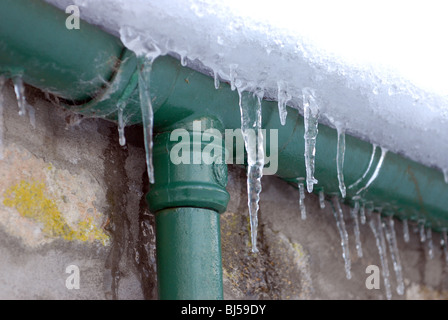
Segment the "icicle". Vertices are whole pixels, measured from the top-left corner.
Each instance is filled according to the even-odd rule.
[[[447,168],[443,169],[444,180],[446,184],[447,182],[448,184],[448,168]]]
[[[378,145],[373,144],[373,149],[372,151],[370,160],[368,166],[366,170],[360,178],[355,182],[349,186],[348,185],[348,189],[350,189],[358,185],[366,176],[370,170],[373,163],[374,158],[377,146]]]
[[[293,97],[289,94],[288,95],[288,90],[286,82],[282,81],[278,81],[277,83],[278,93],[278,106],[280,121],[281,125],[285,125],[286,121],[287,113],[286,103]]]
[[[358,190],[356,194],[359,195],[362,191],[367,189],[375,180],[377,177],[379,173],[385,158],[387,153],[387,149],[383,148],[381,148],[381,156],[377,165],[372,175],[364,187]]]
[[[187,59],[186,55],[181,55],[180,59],[181,63],[181,64],[184,68],[187,64]]]
[[[258,216],[260,193],[262,189],[261,180],[263,174],[264,160],[264,150],[263,137],[261,129],[261,98],[252,94],[246,93],[242,94],[242,89],[238,88],[240,112],[241,112],[241,128],[247,154],[248,164],[247,182],[248,198],[248,203],[250,219],[251,230],[252,252],[258,252],[257,245],[257,238]]]
[[[310,194],[313,190],[313,185],[319,182],[314,178],[315,164],[315,150],[316,140],[318,132],[318,126],[319,110],[316,102],[314,97],[314,93],[312,89],[308,88],[304,88],[302,91],[303,96],[304,116],[304,122],[305,132],[304,136],[305,142],[305,154],[304,152],[306,171],[306,178],[307,190]]]
[[[360,208],[360,221],[363,226],[366,222],[365,205],[365,203],[363,202]]]
[[[398,251],[396,235],[394,227],[394,222],[393,217],[389,216],[387,222],[385,229],[386,237],[389,246],[389,250],[393,264],[397,282],[397,286],[396,290],[399,295],[404,295],[404,283],[402,269],[401,260],[399,256],[399,251]]]
[[[431,260],[434,259],[434,249],[432,237],[432,231],[431,227],[428,227],[426,230],[426,235],[428,250],[428,256]]]
[[[236,68],[239,66],[236,64],[231,64],[230,67],[230,79],[231,89],[233,92],[236,88],[236,84],[235,86],[236,81],[236,77],[237,73],[236,72]]]
[[[358,258],[363,256],[362,245],[360,237],[359,218],[358,214],[359,212],[359,200],[355,199],[354,207],[351,211],[351,216],[354,222],[354,228],[355,240]]]
[[[425,228],[425,222],[422,220],[418,222],[420,238],[420,242],[422,243],[426,241]]]
[[[30,123],[33,128],[36,128],[35,117],[35,111],[33,107],[27,103],[25,93],[25,88],[22,77],[20,76],[15,76],[11,79],[13,80],[14,90],[16,95],[19,108],[19,115],[23,116],[26,115],[26,112],[28,108]]]
[[[140,102],[142,115],[142,119],[144,131],[144,136],[146,155],[146,159],[149,182],[154,185],[154,171],[152,159],[153,143],[153,114],[152,103],[150,93],[150,75],[152,67],[153,62],[157,56],[155,56],[150,58],[141,60],[139,68],[139,86]]]
[[[410,235],[409,230],[408,221],[407,219],[403,219],[402,224],[403,222],[403,238],[406,243],[409,243],[410,239]]]
[[[373,202],[369,201],[364,203],[366,212],[366,222],[367,220],[368,219],[372,219],[373,209]]]
[[[340,235],[341,241],[341,245],[343,253],[342,254],[344,260],[346,277],[347,279],[351,279],[351,264],[349,248],[349,242],[348,233],[347,233],[342,209],[340,205],[338,197],[334,196],[332,199],[333,214],[336,220],[337,227]]]
[[[214,85],[215,89],[219,89],[220,83],[218,72],[215,69],[213,73],[214,77]]]
[[[301,218],[302,220],[306,220],[306,213],[305,198],[305,194],[303,181],[298,183],[299,193],[299,203],[301,214]]]
[[[448,264],[448,248],[447,235],[447,231],[448,230],[444,229],[442,231],[441,237],[442,235],[441,243],[443,250],[445,259],[445,263]]]
[[[4,98],[3,93],[3,88],[6,81],[6,79],[4,76],[0,75],[0,160],[3,160],[4,156],[4,141],[3,143],[4,137],[4,130],[3,125],[4,127],[3,114],[4,109],[3,102]]]
[[[25,87],[21,76],[16,76],[12,78],[14,87],[14,90],[16,95],[19,108],[19,115],[24,116],[26,113],[26,105],[27,105],[25,93]]]
[[[118,108],[118,129],[119,139],[119,143],[121,146],[125,146],[126,144],[125,131],[125,127],[126,125],[124,119],[124,114],[123,116],[124,110],[124,105],[120,104]]]
[[[31,125],[34,130],[36,127],[35,110],[31,105],[27,104],[28,111],[30,122]]]
[[[377,247],[380,257],[382,268],[382,272],[384,285],[386,290],[386,296],[389,301],[392,297],[390,279],[389,280],[390,275],[389,271],[386,247],[382,226],[381,217],[380,213],[375,213],[370,220],[369,225],[375,237]]]
[[[346,187],[344,181],[343,168],[344,164],[345,148],[345,129],[339,126],[337,126],[337,132],[338,136],[337,149],[336,161],[337,165],[337,173],[339,185],[339,187],[341,194],[342,198],[345,198],[346,194]]]
[[[324,209],[325,207],[325,197],[324,190],[320,190],[319,193],[319,204],[321,209]]]

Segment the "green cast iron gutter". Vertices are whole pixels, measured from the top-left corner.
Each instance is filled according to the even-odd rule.
[[[115,122],[117,115],[117,105],[119,101],[127,100],[126,112],[130,123],[140,123],[140,111],[137,87],[137,70],[138,60],[133,53],[127,51],[118,39],[82,21],[80,30],[66,30],[65,25],[66,14],[39,0],[1,0],[0,23],[0,72],[9,75],[21,74],[26,83],[59,96],[67,107],[86,115],[106,118]],[[240,128],[239,99],[237,91],[231,91],[228,83],[222,83],[216,91],[212,78],[180,65],[178,60],[165,55],[154,62],[150,85],[155,113],[154,118],[155,132],[166,132],[180,126],[188,126],[193,120],[212,117],[226,129]],[[436,230],[448,227],[448,213],[446,197],[448,189],[441,172],[388,152],[377,178],[363,195],[364,200],[374,202],[375,207],[386,207],[389,213],[393,213],[402,218],[423,219]],[[285,127],[280,125],[276,102],[263,101],[263,129],[278,129],[279,153],[277,176],[296,184],[296,178],[305,176],[303,119],[295,109],[289,108]],[[330,195],[339,193],[336,166],[337,133],[334,129],[320,125],[316,148],[316,177],[319,181],[314,190],[324,189]],[[344,177],[347,186],[356,181],[364,172],[370,160],[372,145],[366,142],[347,135],[346,142]],[[348,189],[347,198],[348,203],[355,192]],[[267,141],[267,153],[271,152]],[[379,160],[377,153],[374,165]]]
[[[15,75],[22,75],[25,82],[38,88],[43,88],[69,101],[84,102],[99,94],[104,86],[111,78],[124,50],[120,40],[86,23],[82,23],[81,29],[74,32],[65,28],[66,15],[56,8],[40,1],[6,0],[0,0],[0,40],[1,62],[0,71]]]

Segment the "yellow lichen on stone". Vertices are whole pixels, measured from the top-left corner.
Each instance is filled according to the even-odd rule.
[[[93,218],[88,216],[87,220],[86,220],[79,222],[78,226],[78,230],[76,234],[76,237],[78,240],[85,241],[99,240],[104,245],[106,245],[109,240],[108,236],[101,229],[97,228],[93,222]]]
[[[291,242],[292,247],[297,254],[298,255],[298,259],[302,259],[305,255],[304,250],[303,252],[303,248],[300,244],[293,242]]]
[[[8,188],[4,193],[4,199],[3,204],[8,207],[14,208],[19,212],[21,216],[32,220],[38,223],[42,226],[42,231],[47,237],[54,238],[61,238],[70,241],[74,240],[87,241],[99,240],[105,245],[108,240],[108,236],[101,230],[94,225],[92,217],[89,217],[85,220],[79,222],[75,228],[69,226],[57,206],[56,202],[51,199],[48,195],[45,183],[36,181],[29,182],[24,180],[19,183]]]

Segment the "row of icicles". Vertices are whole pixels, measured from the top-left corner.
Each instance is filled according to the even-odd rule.
[[[395,222],[393,217],[389,215],[385,217],[381,215],[381,208],[374,208],[372,203],[362,202],[359,197],[355,199],[353,208],[350,208],[350,215],[353,225],[353,232],[355,239],[355,246],[357,255],[360,259],[363,255],[361,238],[360,225],[368,224],[375,238],[376,244],[380,258],[383,281],[387,299],[392,299],[392,293],[388,257],[388,251],[391,259],[397,283],[396,292],[400,295],[404,295],[404,284],[403,271],[397,244],[397,239],[395,231]],[[349,246],[349,239],[344,216],[339,197],[335,195],[331,197],[329,201],[341,240],[342,254],[344,261],[346,278],[351,280],[351,262]],[[427,244],[427,253],[430,260],[434,259],[434,246],[431,227],[426,225],[425,220],[418,220],[417,225],[420,242]],[[441,233],[440,245],[443,251],[444,260],[446,265],[448,265],[447,230],[443,229]],[[303,189],[303,183],[299,183],[299,203],[302,219],[306,219],[306,207],[304,202],[305,196]],[[403,239],[405,243],[409,243],[410,239],[409,224],[407,219],[402,219],[403,232]],[[325,196],[323,190],[318,192],[320,208],[322,209],[326,208]]]
[[[261,102],[265,92],[260,88],[246,88],[237,78],[236,68],[233,64],[230,68],[230,84],[231,90],[238,90],[241,121],[241,128],[248,160],[247,179],[248,205],[250,220],[252,252],[258,252],[257,245],[258,213],[261,188],[261,179],[263,175],[264,159],[263,135],[261,129]],[[153,132],[153,111],[150,96],[150,90],[149,86],[152,64],[159,54],[156,49],[150,56],[140,59],[141,63],[139,67],[139,87],[141,108],[145,142],[147,170],[150,183],[154,183],[154,169],[152,164]],[[305,158],[307,191],[312,193],[314,184],[319,183],[314,177],[314,164],[316,140],[318,131],[319,108],[314,97],[314,90],[309,88],[303,88],[305,136]],[[337,126],[338,131],[337,162],[337,168],[339,184],[342,196],[345,197],[346,190],[342,171],[344,162],[345,134],[342,127]],[[285,125],[287,113],[286,104],[293,98],[287,92],[287,88],[284,82],[278,81],[278,105],[281,125]],[[118,129],[120,145],[125,145],[126,141],[124,134],[124,128],[126,124],[124,117],[125,103],[118,103]],[[387,151],[381,148],[381,157],[372,175],[363,188],[358,189],[358,195],[374,181],[378,174]],[[306,218],[306,213],[304,209],[304,184],[299,182],[300,198],[300,206],[302,214],[302,218]],[[349,188],[356,186],[362,181],[370,170],[373,160],[376,146],[374,146],[371,161],[365,174]],[[217,90],[220,85],[218,73],[214,71],[214,85]],[[242,94],[245,89],[252,89],[254,94]],[[255,139],[249,135],[255,131]],[[184,58],[181,65],[186,65]]]
[[[258,252],[257,245],[258,213],[264,162],[263,136],[261,129],[261,103],[264,94],[264,90],[243,87],[242,83],[236,80],[236,73],[235,66],[230,67],[230,80],[231,90],[238,90],[241,121],[241,128],[248,160],[247,175],[248,205],[250,220],[252,252]],[[354,222],[354,230],[357,255],[362,258],[362,245],[360,239],[359,223],[364,224],[370,216],[369,226],[374,234],[381,261],[383,279],[388,300],[392,297],[388,264],[387,251],[389,251],[398,284],[396,289],[398,294],[403,294],[404,286],[401,263],[398,251],[394,227],[394,220],[390,217],[382,219],[380,212],[373,212],[373,208],[367,207],[365,203],[360,204],[361,193],[371,185],[378,175],[387,152],[385,148],[380,148],[381,156],[368,181],[366,178],[372,167],[377,146],[373,145],[372,155],[367,170],[357,181],[347,188],[352,189],[367,180],[356,192],[354,208],[351,209],[350,215]],[[305,158],[306,178],[298,178],[299,202],[301,218],[306,220],[305,193],[305,182],[308,193],[313,192],[313,186],[319,182],[314,178],[315,149],[318,130],[319,109],[315,99],[314,89],[304,88],[302,92],[305,135],[304,133],[305,147],[304,154]],[[157,57],[157,53],[153,55],[140,58],[138,84],[145,144],[148,177],[151,184],[155,182],[152,160],[153,138],[153,111],[149,87],[152,64]],[[341,239],[341,243],[345,265],[346,278],[351,279],[351,267],[347,233],[342,209],[338,197],[334,196],[331,201],[331,205]],[[345,146],[345,131],[343,127],[335,123],[338,135],[336,163],[339,187],[342,198],[346,197],[346,188],[343,173]],[[23,116],[28,112],[32,126],[35,127],[35,121],[34,108],[26,102],[23,82],[20,75],[12,78],[19,109],[19,114]],[[278,81],[278,106],[281,125],[285,125],[287,113],[286,105],[292,98],[288,93],[284,82]],[[126,101],[120,101],[117,106],[119,142],[123,147],[126,143],[125,132],[126,121],[125,116]],[[433,258],[433,246],[430,227],[425,230],[424,224],[420,222],[420,238],[422,242],[427,241],[429,256]],[[447,233],[443,230],[442,237],[442,242],[445,258],[448,264],[447,243]],[[325,199],[324,190],[319,190],[319,197],[320,208],[325,208]],[[409,242],[409,232],[407,220],[403,220],[405,242]],[[3,159],[3,129],[0,125],[0,159]],[[219,89],[220,83],[218,73],[214,71],[214,80],[215,88]],[[0,123],[3,123],[3,101],[0,93]],[[6,77],[0,75],[0,92],[6,81]],[[250,139],[249,130],[254,130],[256,137]],[[252,89],[254,94],[241,94],[247,89]],[[389,250],[385,249],[387,240]]]
[[[25,93],[25,88],[24,83],[22,77],[20,75],[11,77],[14,87],[14,91],[17,99],[19,110],[19,115],[24,116],[28,113],[30,121],[31,126],[35,129],[35,110],[32,106],[27,103]],[[0,75],[0,160],[4,159],[4,133],[3,122],[4,124],[3,115],[4,111],[3,100],[4,98],[2,92],[5,85],[8,79],[5,75]]]
[[[363,254],[361,239],[360,224],[368,224],[374,235],[381,262],[382,275],[387,299],[392,299],[392,294],[388,258],[388,251],[392,262],[397,284],[396,291],[400,296],[404,294],[404,282],[403,273],[394,226],[394,220],[392,216],[382,217],[380,208],[373,208],[373,204],[362,202],[362,194],[375,180],[378,176],[387,153],[387,149],[374,144],[367,169],[357,181],[347,187],[345,186],[343,172],[345,148],[345,128],[338,123],[334,123],[338,134],[336,163],[339,188],[342,198],[346,197],[347,188],[355,190],[354,206],[350,211],[350,215],[353,221],[357,256],[362,258]],[[248,157],[247,181],[248,191],[248,204],[250,217],[252,252],[258,252],[256,242],[258,221],[257,214],[259,207],[264,152],[263,147],[263,137],[261,133],[261,101],[263,97],[263,91],[258,88],[252,96],[242,94],[245,88],[236,80],[236,73],[235,66],[230,66],[230,82],[232,91],[237,89],[240,101],[241,123],[241,128]],[[302,91],[303,111],[305,132],[304,136],[305,148],[304,152],[306,172],[306,178],[298,178],[299,202],[301,218],[306,220],[305,191],[305,182],[308,193],[313,192],[313,186],[319,182],[314,178],[316,143],[318,131],[319,109],[316,102],[314,89],[304,87]],[[332,196],[331,201],[331,206],[341,240],[342,254],[345,264],[345,271],[347,279],[351,279],[351,264],[349,246],[349,239],[345,224],[344,215],[338,196]],[[286,105],[293,97],[287,93],[287,86],[284,82],[278,81],[278,105],[280,121],[283,126],[286,122],[287,112]],[[432,231],[430,227],[425,228],[425,221],[419,221],[420,242],[427,242],[429,259],[434,259],[434,247],[432,239]],[[447,240],[447,233],[445,229],[442,233],[441,245],[444,251],[446,263],[448,263]],[[403,219],[403,234],[406,244],[410,241],[408,221]],[[325,195],[322,188],[318,193],[320,208],[325,209]],[[254,129],[258,134],[257,139],[249,139],[246,129]],[[215,89],[219,88],[218,72],[214,72]],[[374,166],[374,159],[379,148],[380,156],[378,162]],[[448,173],[444,172],[446,182],[448,182]]]

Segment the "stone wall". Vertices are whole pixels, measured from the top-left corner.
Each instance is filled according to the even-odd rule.
[[[0,162],[0,299],[157,299],[156,282],[154,217],[147,211],[144,196],[148,190],[141,126],[126,127],[127,146],[120,148],[116,125],[100,119],[86,119],[62,109],[54,98],[32,88],[26,87],[26,98],[35,111],[35,127],[28,116],[19,116],[12,85],[8,82],[1,94],[4,98],[1,128],[3,158]],[[381,265],[373,234],[367,224],[360,227],[364,256],[357,258],[353,238],[353,226],[347,207],[343,206],[349,236],[353,279],[346,280],[339,235],[329,202],[322,210],[316,196],[306,194],[307,220],[300,220],[297,189],[273,176],[264,177],[259,217],[259,254],[251,254],[245,176],[244,168],[229,165],[229,181],[228,188],[231,198],[227,212],[221,215],[221,225],[225,299],[385,299],[384,285],[378,290],[367,290],[365,282],[368,275],[365,271],[368,265]],[[389,264],[394,299],[428,299],[447,298],[448,277],[439,243],[439,234],[434,235],[435,259],[429,260],[426,247],[420,243],[412,226],[410,244],[402,241],[402,224],[397,220],[396,229],[406,288],[405,294],[400,296],[395,293],[396,282],[391,260]],[[72,275],[67,267],[78,266],[80,273],[79,289],[67,289],[67,281]]]

